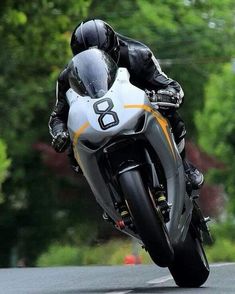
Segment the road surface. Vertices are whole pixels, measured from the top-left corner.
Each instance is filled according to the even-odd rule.
[[[89,294],[119,294],[156,293],[201,293],[226,294],[228,293],[235,294],[235,263],[211,264],[211,272],[207,281],[201,288],[191,289],[187,288],[183,289],[176,286],[168,270],[168,269],[158,267],[154,265],[120,266],[100,266],[78,267],[39,268],[0,269],[0,294]]]

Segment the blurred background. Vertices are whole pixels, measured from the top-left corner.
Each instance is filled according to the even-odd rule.
[[[161,64],[163,71],[182,85],[185,93],[185,102],[180,112],[186,122],[187,130],[187,157],[206,174],[206,181],[201,194],[200,201],[204,214],[212,218],[211,229],[214,239],[214,245],[206,249],[210,261],[235,261],[235,72],[235,0],[116,0],[40,0],[36,1],[18,0],[1,0],[0,5],[0,209],[0,267],[99,264],[112,264],[123,263],[124,257],[136,249],[131,240],[120,234],[102,220],[102,212],[96,203],[84,178],[73,173],[67,162],[66,154],[56,154],[50,146],[47,123],[55,101],[55,85],[58,75],[72,56],[69,45],[71,33],[76,25],[86,18],[99,18],[108,22],[117,32],[139,40],[150,47]],[[146,255],[141,251],[142,262],[150,262]]]

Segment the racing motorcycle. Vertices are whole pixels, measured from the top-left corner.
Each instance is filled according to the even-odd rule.
[[[203,247],[203,234],[209,235],[208,227],[197,203],[198,191],[194,191],[185,177],[183,165],[168,122],[158,110],[161,105],[172,106],[168,102],[160,101],[154,103],[150,101],[152,96],[130,83],[128,70],[124,68],[118,68],[112,58],[99,49],[91,48],[76,55],[72,60],[70,66],[70,88],[66,94],[69,106],[68,127],[76,159],[81,168],[86,179],[89,184],[98,203],[104,211],[105,218],[113,224],[118,230],[137,239],[142,245],[156,264],[161,267],[168,267],[177,285],[181,287],[200,287],[207,279],[210,271],[208,263]]]

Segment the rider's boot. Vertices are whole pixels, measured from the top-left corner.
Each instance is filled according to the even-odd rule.
[[[178,145],[178,149],[180,153],[183,163],[185,173],[186,177],[189,181],[193,189],[197,189],[201,188],[204,182],[204,177],[202,173],[191,163],[187,161],[185,153],[185,142],[184,137]]]
[[[186,132],[185,123],[177,112],[172,111],[167,113],[168,112],[162,113],[166,115],[171,125],[177,146],[183,162],[185,173],[186,176],[189,181],[190,182],[193,189],[198,189],[203,185],[204,179],[203,175],[199,170],[186,160],[185,151],[185,140]]]
[[[194,166],[185,159],[183,159],[183,162],[185,173],[192,186],[193,189],[197,189],[201,188],[204,182],[204,177],[202,173]]]

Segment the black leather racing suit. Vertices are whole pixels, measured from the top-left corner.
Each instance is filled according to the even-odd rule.
[[[130,82],[141,89],[156,90],[172,88],[178,93],[181,98],[183,98],[183,92],[179,83],[169,78],[162,72],[158,62],[149,48],[145,45],[139,42],[121,35],[117,34],[120,46],[120,57],[118,63],[118,67],[126,67],[130,74]],[[66,67],[60,74],[58,80],[56,94],[56,103],[53,111],[50,117],[49,126],[50,133],[52,137],[56,136],[59,132],[67,130],[67,122],[69,107],[66,100],[66,91],[70,88],[68,80],[68,71]],[[185,135],[185,130],[184,123],[177,112],[173,109],[166,110],[162,110],[163,115],[167,117],[170,122],[175,138],[176,143],[179,144],[182,142]],[[180,151],[184,158],[184,147]]]

